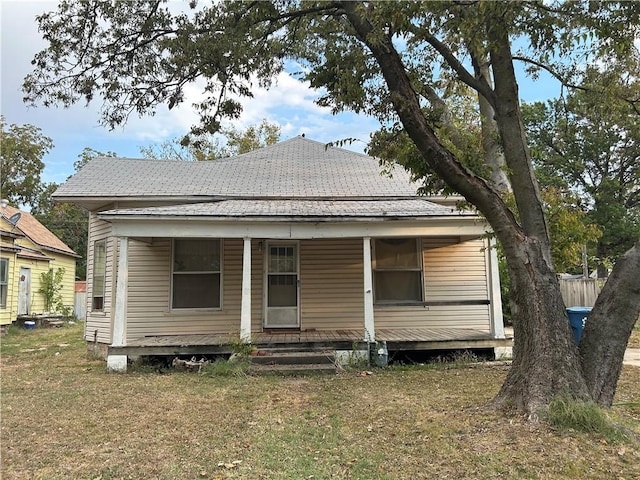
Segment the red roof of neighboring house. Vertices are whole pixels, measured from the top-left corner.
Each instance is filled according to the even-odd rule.
[[[30,240],[43,249],[78,257],[76,253],[43,225],[34,217],[29,213],[20,210],[11,206],[7,206],[0,211],[3,217],[8,218],[20,212],[21,215],[15,226],[30,239]]]

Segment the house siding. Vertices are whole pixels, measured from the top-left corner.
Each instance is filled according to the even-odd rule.
[[[482,239],[459,242],[458,237],[438,237],[436,238],[422,238],[422,244],[425,306],[389,306],[375,305],[374,310],[376,328],[402,328],[431,327],[466,328],[490,331],[490,316],[489,305],[456,305],[457,302],[472,301],[482,302],[488,301],[489,297],[486,273],[485,243]],[[452,302],[447,305],[429,305],[430,302]]]
[[[300,245],[300,279],[301,329],[363,329],[364,308],[363,291],[363,239],[328,239],[326,240],[303,240]]]
[[[98,219],[95,212],[91,212],[89,222],[87,272],[87,303],[86,307],[87,315],[85,326],[85,339],[89,341],[96,341],[100,343],[111,343],[112,307],[112,298],[114,298],[115,276],[116,270],[114,266],[117,261],[117,248],[116,239],[110,237],[111,231],[110,223]],[[95,241],[106,239],[106,267],[104,301],[104,307],[102,311],[96,311],[92,310],[93,286],[94,248]]]
[[[156,239],[149,243],[130,240],[129,247],[129,272],[127,326],[127,340],[152,335],[196,334],[216,334],[238,336],[240,328],[243,239],[223,239],[222,288],[223,292],[221,309],[170,310],[171,280],[171,259],[172,239]],[[262,280],[262,258],[258,240],[253,240],[252,245],[252,332],[261,330]]]
[[[7,284],[7,295],[5,307],[0,307],[0,325],[9,325],[15,320],[17,313],[17,279],[16,266],[17,262],[16,255],[10,252],[4,251],[0,251],[0,258],[7,259],[8,261]],[[5,244],[2,245],[11,246],[9,243]]]
[[[45,251],[46,254],[53,258],[47,267],[55,270],[53,271],[63,268],[64,272],[60,293],[63,305],[67,308],[69,313],[73,313],[75,292],[75,279],[76,261],[75,257],[71,257],[55,253]],[[40,274],[36,280],[38,286],[36,290],[40,288]],[[38,294],[42,299],[44,307],[44,297],[42,294]]]

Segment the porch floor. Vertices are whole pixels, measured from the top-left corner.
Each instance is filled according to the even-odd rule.
[[[414,328],[410,329],[376,329],[376,338],[378,342],[386,341],[389,350],[439,350],[507,347],[512,346],[512,338],[494,339],[489,332],[481,330],[446,328]],[[190,334],[192,335],[168,335],[143,337],[132,340],[125,346],[109,346],[109,354],[137,355],[199,355],[232,353],[232,345],[238,342],[237,338],[224,335]],[[341,330],[322,330],[275,332],[262,332],[252,334],[252,345],[258,349],[277,348],[295,348],[299,350],[350,350],[356,348],[366,348],[362,330]]]

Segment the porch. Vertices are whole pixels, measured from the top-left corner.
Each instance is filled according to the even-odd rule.
[[[376,338],[378,342],[386,341],[390,351],[476,349],[512,347],[513,337],[501,338],[492,338],[491,333],[483,330],[454,328],[432,328],[386,329],[376,329]],[[126,346],[108,346],[108,355],[144,356],[149,355],[203,355],[228,354],[233,352],[233,345],[238,343],[237,337],[221,335],[190,334],[192,335],[168,335],[148,336],[130,340]],[[302,351],[327,350],[349,350],[366,348],[366,344],[363,340],[363,331],[354,329],[333,330],[281,331],[254,333],[251,338],[252,345],[258,350],[262,349],[293,348]]]

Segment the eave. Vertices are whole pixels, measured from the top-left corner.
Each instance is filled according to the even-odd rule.
[[[341,238],[381,237],[386,236],[456,236],[468,238],[483,236],[490,230],[485,221],[478,217],[437,217],[404,219],[392,218],[377,219],[367,218],[308,218],[302,219],[275,217],[250,218],[190,217],[175,218],[135,216],[123,218],[115,215],[100,217],[112,223],[112,232],[114,236],[148,238],[161,237],[192,238],[261,238],[284,239]]]

